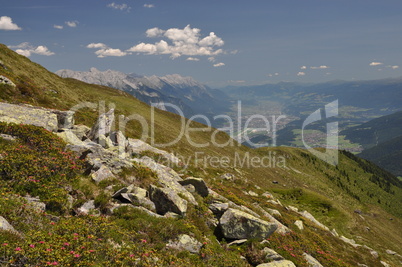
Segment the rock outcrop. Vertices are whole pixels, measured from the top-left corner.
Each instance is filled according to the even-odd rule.
[[[179,196],[177,194],[173,189],[169,188],[159,188],[155,186],[151,185],[149,189],[149,195],[151,200],[155,204],[156,212],[162,216],[168,212],[173,212],[180,215],[185,216],[187,209],[187,201],[183,199]]]
[[[189,252],[194,254],[198,254],[203,246],[201,242],[190,236],[185,234],[183,234],[178,236],[176,240],[170,240],[166,246],[167,248],[174,249],[181,251],[189,251]]]
[[[222,216],[219,221],[219,225],[225,238],[230,239],[248,239],[253,238],[260,239],[264,239],[270,236],[277,228],[277,224],[267,222],[262,220],[242,211],[229,208]]]

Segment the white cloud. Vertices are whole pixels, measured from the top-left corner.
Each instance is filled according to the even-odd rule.
[[[199,58],[189,57],[185,60],[190,61],[199,61],[200,59]]]
[[[5,16],[1,16],[0,19],[0,30],[23,30],[17,24],[13,23],[11,17]]]
[[[304,72],[299,72],[298,71],[297,76],[304,76],[307,74]]]
[[[153,4],[144,4],[143,7],[148,8],[153,8],[156,6]]]
[[[131,9],[131,7],[130,7],[126,4],[117,4],[114,2],[113,2],[110,4],[106,6],[114,9],[124,11],[125,9],[128,13]]]
[[[315,67],[314,66],[309,68],[313,69],[328,69],[329,67],[325,65],[321,65],[322,66]]]
[[[300,69],[304,70],[308,68],[306,66],[302,66],[301,65]]]
[[[376,66],[383,65],[383,63],[379,62],[372,62],[368,65],[371,66]]]
[[[225,66],[225,64],[221,62],[219,63],[217,63],[212,66],[214,67],[218,67]]]
[[[19,54],[24,56],[29,57],[33,54],[48,56],[51,56],[55,54],[55,53],[50,51],[46,46],[42,46],[42,45],[35,47],[30,44],[31,43],[25,42],[15,46],[9,46],[9,48],[17,48],[16,51]]]
[[[157,28],[152,28],[147,30],[146,33],[147,37],[164,37],[168,40],[161,40],[155,43],[145,43],[143,42],[128,49],[127,52],[131,52],[144,53],[150,55],[170,54],[172,59],[185,55],[186,56],[215,56],[224,52],[222,49],[216,49],[216,47],[220,47],[224,45],[224,41],[214,33],[212,31],[208,36],[201,39],[200,29],[196,28],[192,28],[188,25],[184,29],[172,28],[164,30]]]
[[[393,69],[398,69],[400,67],[398,65],[394,65],[390,67]]]
[[[213,62],[217,61],[216,60],[215,57],[208,57],[208,61]]]
[[[70,27],[75,28],[73,27],[78,27],[76,26],[80,23],[77,21],[66,21],[65,24]]]
[[[62,29],[65,28],[61,25],[54,25],[53,28],[58,29]]]
[[[87,48],[98,49],[95,53],[98,56],[96,57],[102,58],[110,56],[120,57],[128,55],[128,53],[120,50],[121,49],[115,49],[111,48],[106,45],[102,43],[92,43],[87,45]]]
[[[150,38],[159,37],[164,36],[162,35],[166,32],[165,31],[160,29],[156,27],[149,29],[146,31],[146,36]]]

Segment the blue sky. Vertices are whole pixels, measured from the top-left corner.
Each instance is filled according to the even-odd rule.
[[[338,79],[349,80],[355,79],[362,80],[402,76],[402,0],[254,0],[247,1],[225,0],[205,0],[201,1],[181,0],[142,1],[132,0],[88,0],[82,1],[34,0],[0,0],[0,42],[21,53],[52,71],[61,69],[86,70],[93,67],[103,70],[110,69],[145,75],[163,75],[177,73],[184,76],[190,76],[213,87],[269,83],[275,83],[280,81],[319,82]]]

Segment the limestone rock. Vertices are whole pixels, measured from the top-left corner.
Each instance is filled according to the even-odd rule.
[[[303,230],[304,228],[303,223],[304,222],[300,220],[296,220],[294,223],[298,228],[299,230]]]
[[[274,250],[267,247],[265,247],[262,252],[265,256],[265,260],[270,261],[277,261],[284,260],[284,258],[278,253]]]
[[[99,139],[100,135],[108,136],[111,132],[115,117],[114,114],[114,110],[112,107],[107,113],[101,114],[98,118],[98,119],[91,129],[88,135],[88,138],[94,141],[96,141]]]
[[[85,125],[74,125],[72,129],[70,130],[81,140],[85,140],[87,137],[87,135],[90,131],[92,129]]]
[[[329,228],[321,223],[317,220],[315,218],[313,215],[306,211],[302,211],[304,212],[299,212],[299,214],[300,214],[304,217],[308,219],[319,227],[320,227],[328,231],[329,231]]]
[[[293,206],[289,206],[291,205],[287,206],[287,209],[295,212],[298,212],[298,208]]]
[[[292,261],[286,260],[282,260],[278,261],[274,261],[267,263],[265,263],[257,265],[257,267],[296,267],[296,266]]]
[[[108,179],[109,178],[115,178],[114,174],[113,174],[107,166],[103,165],[101,165],[101,167],[96,171],[91,174],[91,177],[97,184],[104,180]]]
[[[249,193],[247,194],[254,197],[258,197],[259,195],[253,191],[250,190],[246,193]]]
[[[53,113],[56,114],[58,122],[58,126],[59,130],[64,129],[72,129],[74,125],[75,122],[74,117],[75,112],[73,111],[64,111],[54,110]]]
[[[320,262],[310,255],[306,253],[303,253],[303,257],[305,258],[307,262],[310,267],[322,267],[324,266],[320,264]]]
[[[233,181],[235,180],[235,176],[234,175],[229,173],[224,173],[226,174],[221,175],[219,178],[223,180],[229,181]]]
[[[344,236],[340,236],[340,239],[346,243],[350,244],[351,245],[356,248],[357,247],[361,246],[361,245],[356,243],[355,240],[347,238]]]
[[[172,154],[160,149],[153,147],[150,145],[141,140],[137,139],[128,138],[127,143],[127,151],[130,155],[135,154],[140,154],[145,151],[149,151],[156,154],[160,155],[164,158],[175,164],[179,164],[180,162],[179,158],[178,158]]]
[[[57,115],[53,113],[53,110],[46,109],[42,108],[38,108],[33,106],[27,105],[16,105],[5,103],[0,103],[0,121],[6,122],[10,122],[20,124],[27,124],[42,127],[50,131],[56,132],[58,129],[58,122]]]
[[[57,135],[67,143],[72,145],[79,146],[84,146],[84,143],[70,130],[64,130],[66,131],[56,133],[56,135]]]
[[[180,181],[178,181],[181,185],[185,186],[190,184],[194,186],[197,193],[203,197],[204,197],[208,196],[209,192],[208,193],[208,188],[204,180],[200,178],[189,177],[184,180]]]
[[[387,249],[386,252],[387,254],[391,255],[395,255],[398,254],[394,251]]]
[[[246,241],[247,243],[247,239],[239,239],[241,240],[236,240],[231,242],[226,245],[229,246],[229,247],[235,245],[240,245],[245,243]]]
[[[149,193],[150,199],[154,202],[157,213],[163,215],[170,211],[178,214],[184,216],[187,210],[187,201],[178,196],[176,192],[172,189],[168,188],[159,188],[155,186],[151,185],[149,189]]]
[[[4,217],[0,216],[0,228],[1,230],[10,231],[16,233],[18,233],[14,228]]]
[[[89,200],[80,207],[78,209],[78,213],[81,215],[87,215],[95,211],[95,209],[94,200]]]
[[[25,198],[27,201],[29,206],[30,206],[35,210],[39,212],[44,212],[46,209],[46,205],[43,201],[42,203],[39,198],[31,197],[28,195],[29,196],[25,196]]]
[[[225,211],[229,209],[229,204],[227,203],[223,203],[217,202],[209,205],[209,208],[213,213],[216,217],[220,218],[223,214]]]
[[[269,223],[253,216],[242,211],[229,208],[222,216],[219,221],[222,232],[225,238],[230,239],[247,239],[251,238],[264,239],[268,237],[277,229],[277,225],[273,223]]]
[[[263,209],[258,203],[253,203],[252,205],[259,210],[263,215],[264,216],[268,218],[270,222],[276,224],[277,228],[276,232],[280,234],[285,234],[291,232],[291,230],[280,222],[270,214]]]
[[[10,141],[12,142],[17,140],[17,137],[15,137],[11,135],[5,134],[0,134],[0,138],[4,139],[5,140]]]
[[[140,159],[135,159],[133,160],[147,167],[157,173],[158,179],[158,183],[165,188],[169,188],[175,191],[176,194],[182,194],[190,203],[194,205],[198,205],[193,195],[184,188],[179,182],[183,179],[172,169],[156,162],[150,158],[145,156]]]
[[[5,84],[9,85],[13,87],[17,87],[16,86],[11,80],[6,77],[2,75],[0,75],[0,84]],[[3,64],[0,65],[3,66]]]
[[[274,209],[266,208],[266,209],[271,215],[275,215],[279,217],[281,217],[282,216],[280,212],[278,210]]]
[[[174,249],[181,251],[185,250],[191,252],[189,253],[197,254],[199,253],[201,248],[203,247],[202,243],[197,240],[196,239],[185,234],[183,234],[178,236],[176,240],[170,240],[166,246],[167,248]]]

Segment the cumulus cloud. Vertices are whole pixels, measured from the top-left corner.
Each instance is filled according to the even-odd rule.
[[[149,29],[146,31],[146,36],[150,38],[161,37],[165,32],[165,31],[160,29],[156,27]]]
[[[0,30],[23,30],[17,24],[13,23],[11,17],[5,16],[1,16],[0,19]]]
[[[400,67],[398,65],[394,65],[390,67],[393,69],[398,69]]]
[[[219,63],[217,63],[212,66],[214,67],[218,67],[225,66],[225,64],[221,62]]]
[[[297,76],[304,76],[307,74],[304,72],[299,72],[298,71]]]
[[[156,6],[153,4],[144,4],[143,7],[148,8],[153,8]]]
[[[309,68],[313,69],[328,69],[329,67],[325,65],[320,65],[322,66],[315,67],[313,66]]]
[[[48,56],[51,56],[55,54],[55,53],[50,51],[46,46],[42,46],[42,45],[36,47],[27,42],[25,42],[15,46],[9,46],[9,48],[16,49],[15,51],[19,54],[24,56],[29,57],[33,54]]]
[[[268,77],[279,76],[279,73],[277,72],[273,74],[271,73],[267,75]]]
[[[302,66],[301,65],[300,69],[304,70],[308,68],[306,66]]]
[[[118,10],[125,11],[129,12],[131,10],[131,6],[130,8],[127,4],[117,4],[114,2],[110,3],[112,4],[107,5],[107,7]]]
[[[152,43],[145,43],[143,42],[134,46],[126,51],[129,52],[144,53],[150,55],[156,55],[167,54],[171,55],[171,58],[176,58],[184,55],[187,56],[209,56],[211,57],[223,53],[223,49],[216,49],[216,47],[220,47],[224,45],[224,41],[213,32],[212,32],[207,36],[201,39],[201,30],[197,28],[192,28],[188,24],[184,29],[175,28],[171,28],[167,30],[163,30],[156,27],[147,30],[146,35],[151,38],[158,37],[164,37],[167,39]]]
[[[74,28],[78,26],[79,22],[77,21],[66,21],[65,24],[70,27]]]
[[[189,57],[185,60],[190,61],[199,61],[200,59],[199,58]]]
[[[371,66],[376,66],[383,65],[383,63],[379,62],[372,62],[368,65]]]
[[[92,43],[87,45],[87,48],[95,49],[99,49],[94,53],[98,56],[96,57],[102,58],[110,56],[119,57],[126,56],[128,53],[119,49],[114,49],[109,47],[105,44],[101,43]]]
[[[65,28],[61,25],[54,25],[53,28],[58,29],[62,29]]]

